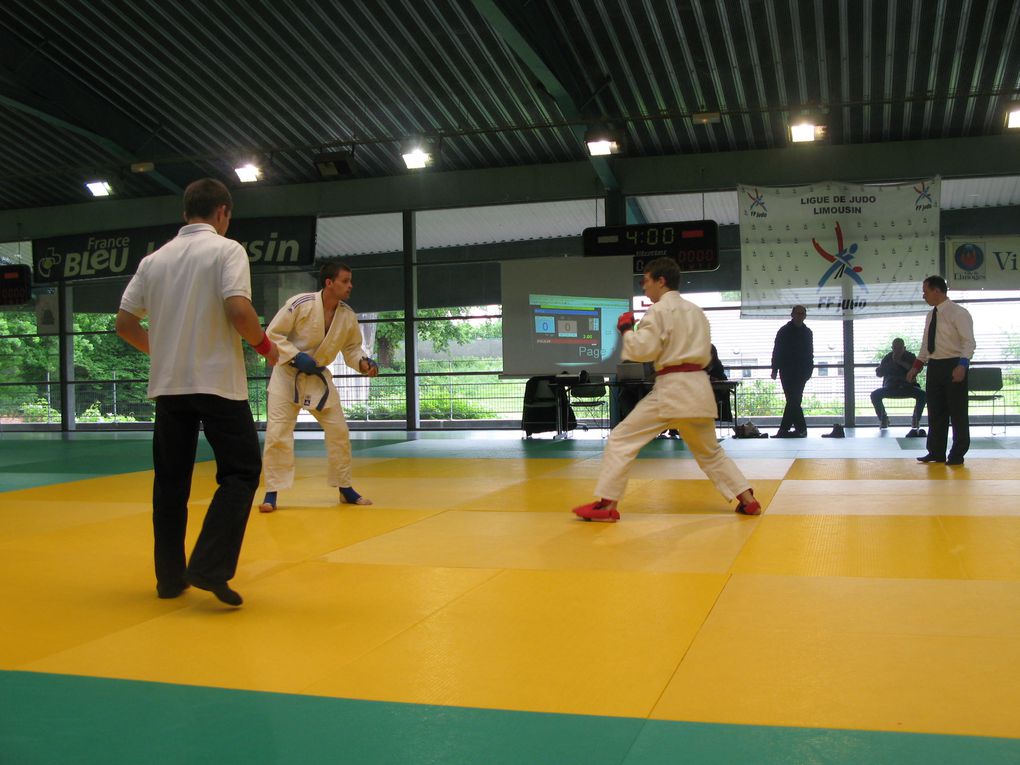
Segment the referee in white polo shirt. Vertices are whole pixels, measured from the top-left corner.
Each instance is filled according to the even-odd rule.
[[[252,501],[258,486],[261,467],[260,447],[250,407],[241,337],[274,365],[279,357],[277,349],[264,332],[252,304],[248,258],[242,245],[224,237],[231,219],[232,198],[223,183],[209,178],[191,183],[184,192],[184,225],[174,239],[143,259],[124,292],[116,320],[117,335],[150,357],[149,397],[155,399],[153,516],[157,593],[160,598],[177,598],[190,584],[213,593],[223,603],[240,606],[243,598],[226,584],[235,573]],[[217,487],[189,562],[185,558],[185,535],[192,476],[200,424],[215,455]],[[148,331],[140,322],[148,314]]]

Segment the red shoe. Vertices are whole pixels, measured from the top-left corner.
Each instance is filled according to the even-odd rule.
[[[761,514],[762,510],[760,503],[753,497],[753,490],[752,493],[752,498],[750,502],[746,504],[739,502],[738,507],[734,510],[738,513],[751,516],[756,516]]]
[[[620,516],[619,512],[615,508],[609,509],[610,501],[604,499],[577,507],[573,509],[573,513],[582,519],[589,522],[594,520],[612,522],[619,520]]]

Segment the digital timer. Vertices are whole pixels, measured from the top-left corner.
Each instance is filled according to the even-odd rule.
[[[583,231],[584,256],[630,256],[634,258],[634,274],[641,274],[649,262],[660,257],[666,257],[676,261],[682,272],[711,271],[719,268],[718,241],[718,227],[716,221],[687,221],[679,222],[588,228]]]
[[[0,306],[17,306],[27,304],[31,299],[31,270],[29,266],[21,264],[6,264],[0,266]]]

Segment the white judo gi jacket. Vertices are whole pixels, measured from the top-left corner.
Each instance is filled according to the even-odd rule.
[[[634,331],[624,334],[622,357],[637,362],[653,361],[657,371],[665,367],[694,363],[705,368],[711,360],[710,326],[702,309],[672,290],[667,292],[651,306]],[[694,418],[708,418],[714,420],[717,415],[717,405],[708,375],[700,372],[677,372],[656,377],[654,388],[658,411],[663,420]]]
[[[295,295],[281,308],[267,327],[266,332],[279,349],[279,362],[273,369],[268,386],[268,398],[285,397],[294,400],[296,384],[298,406],[309,410],[339,407],[339,397],[328,369],[320,376],[299,373],[289,362],[301,351],[313,357],[318,366],[329,366],[341,352],[347,365],[356,370],[364,357],[363,340],[354,310],[341,301],[338,305],[328,332],[325,328],[325,313],[321,291]]]

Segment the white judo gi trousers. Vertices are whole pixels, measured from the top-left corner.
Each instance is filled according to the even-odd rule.
[[[736,465],[720,446],[716,438],[714,419],[707,417],[672,418],[663,414],[673,408],[672,402],[660,400],[665,394],[664,387],[657,382],[650,393],[643,398],[625,419],[612,430],[603,453],[595,495],[600,498],[619,500],[625,493],[630,469],[641,448],[667,429],[677,429],[700,467],[727,501],[731,501],[744,491],[750,488],[750,484]]]
[[[295,472],[294,441],[294,430],[300,406],[290,397],[270,391],[267,404],[267,424],[263,457],[263,473],[266,491],[281,491],[292,488]],[[313,408],[309,409],[324,431],[327,454],[327,485],[335,487],[350,487],[352,483],[352,455],[348,426],[341,407],[337,404],[318,411]]]

